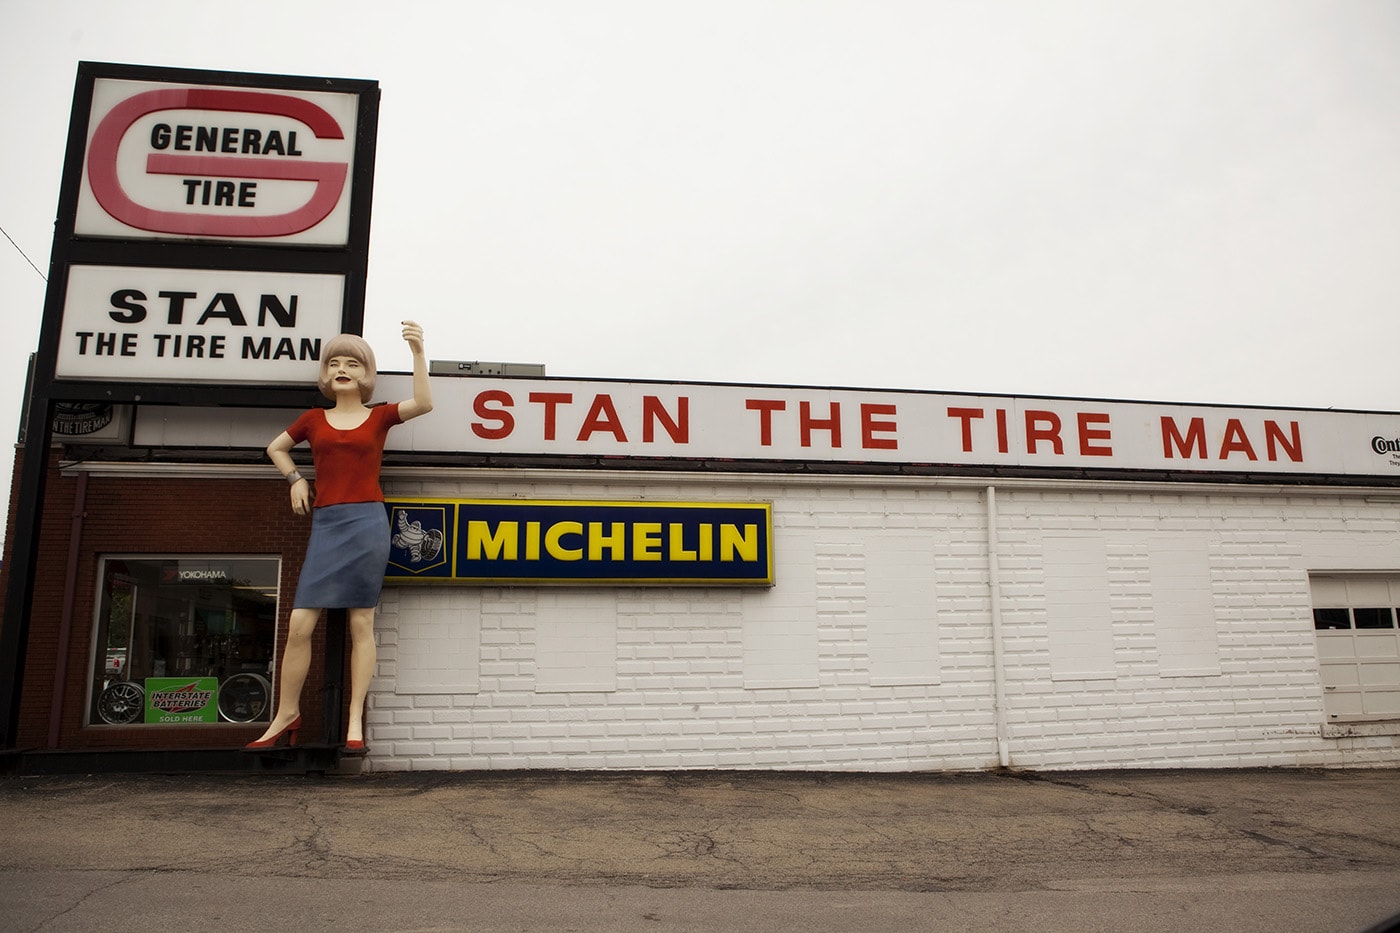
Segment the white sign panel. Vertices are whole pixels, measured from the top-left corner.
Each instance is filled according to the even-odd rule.
[[[1400,413],[1341,412],[821,388],[469,378],[434,379],[434,413],[396,429],[388,444],[418,451],[979,466],[1303,474],[1400,475]],[[386,400],[412,397],[407,377],[386,375],[379,380],[378,396]]]
[[[75,218],[76,235],[163,239],[193,238],[247,242],[339,246],[348,243],[350,195],[358,104],[355,94],[183,85],[100,78],[95,80],[83,176]]]
[[[56,378],[136,382],[314,384],[318,374],[321,341],[339,333],[345,284],[341,275],[83,265],[73,265],[69,270],[56,370]]]
[[[743,460],[1061,470],[1072,476],[1086,469],[1194,473],[1364,476],[1400,479],[1400,413],[1249,408],[1161,403],[962,395],[921,392],[732,385],[440,376],[432,378],[433,413],[393,429],[386,446],[395,451],[495,455],[556,455],[705,461],[713,466]],[[135,442],[143,446],[260,447],[297,413],[200,409],[140,409]],[[401,374],[380,374],[376,391],[378,401],[396,401],[412,397],[411,377]]]

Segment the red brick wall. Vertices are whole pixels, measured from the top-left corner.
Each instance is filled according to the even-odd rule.
[[[78,478],[60,475],[55,454],[48,475],[26,657],[18,746],[43,749],[48,744],[65,590],[73,587],[73,611],[60,713],[60,748],[127,747],[225,747],[242,744],[260,735],[266,724],[242,726],[90,726],[86,723],[98,566],[102,554],[240,554],[282,557],[277,652],[278,659],[311,519],[292,513],[286,485],[269,466],[266,479],[123,478],[90,474],[83,504],[76,577],[69,582],[67,572]],[[313,666],[303,693],[303,712],[312,735],[321,732],[324,621],[313,647]],[[17,503],[12,492],[3,575],[8,576]]]

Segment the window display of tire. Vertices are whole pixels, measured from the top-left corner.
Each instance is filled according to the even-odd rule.
[[[269,681],[257,673],[245,672],[232,675],[223,681],[219,688],[218,705],[220,715],[225,721],[243,723],[266,719],[269,707],[271,692]]]
[[[119,681],[111,684],[102,691],[97,704],[98,713],[103,722],[115,725],[131,724],[144,718],[145,692],[142,686],[130,681]]]
[[[245,723],[267,718],[271,695],[270,682],[258,673],[245,672],[230,676],[219,686],[218,705],[220,717],[227,722]],[[142,721],[145,709],[145,690],[141,685],[130,681],[118,681],[107,686],[100,695],[97,706],[98,715],[105,724],[126,725]]]

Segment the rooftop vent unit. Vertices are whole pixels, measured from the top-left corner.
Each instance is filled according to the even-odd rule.
[[[430,373],[435,374],[499,376],[545,376],[545,364],[474,361],[434,360],[430,362]]]

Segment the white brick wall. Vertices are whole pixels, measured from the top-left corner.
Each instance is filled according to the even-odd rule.
[[[447,476],[386,475],[388,493],[406,496],[772,501],[778,585],[771,590],[411,586],[386,588],[379,615],[380,666],[370,697],[371,768],[383,770],[531,768],[612,769],[739,768],[907,771],[986,768],[998,764],[985,488],[973,482],[934,479],[804,478],[462,470]],[[1309,602],[1308,571],[1331,569],[1400,570],[1400,497],[1350,492],[1018,482],[998,483],[997,503],[1007,736],[1012,766],[1031,768],[1396,765],[1400,760],[1398,737],[1324,738],[1322,697]],[[1105,578],[1074,590],[1107,602],[1091,615],[1066,613],[1064,543],[1072,556],[1090,551]],[[1094,670],[1075,671],[1076,638]]]

